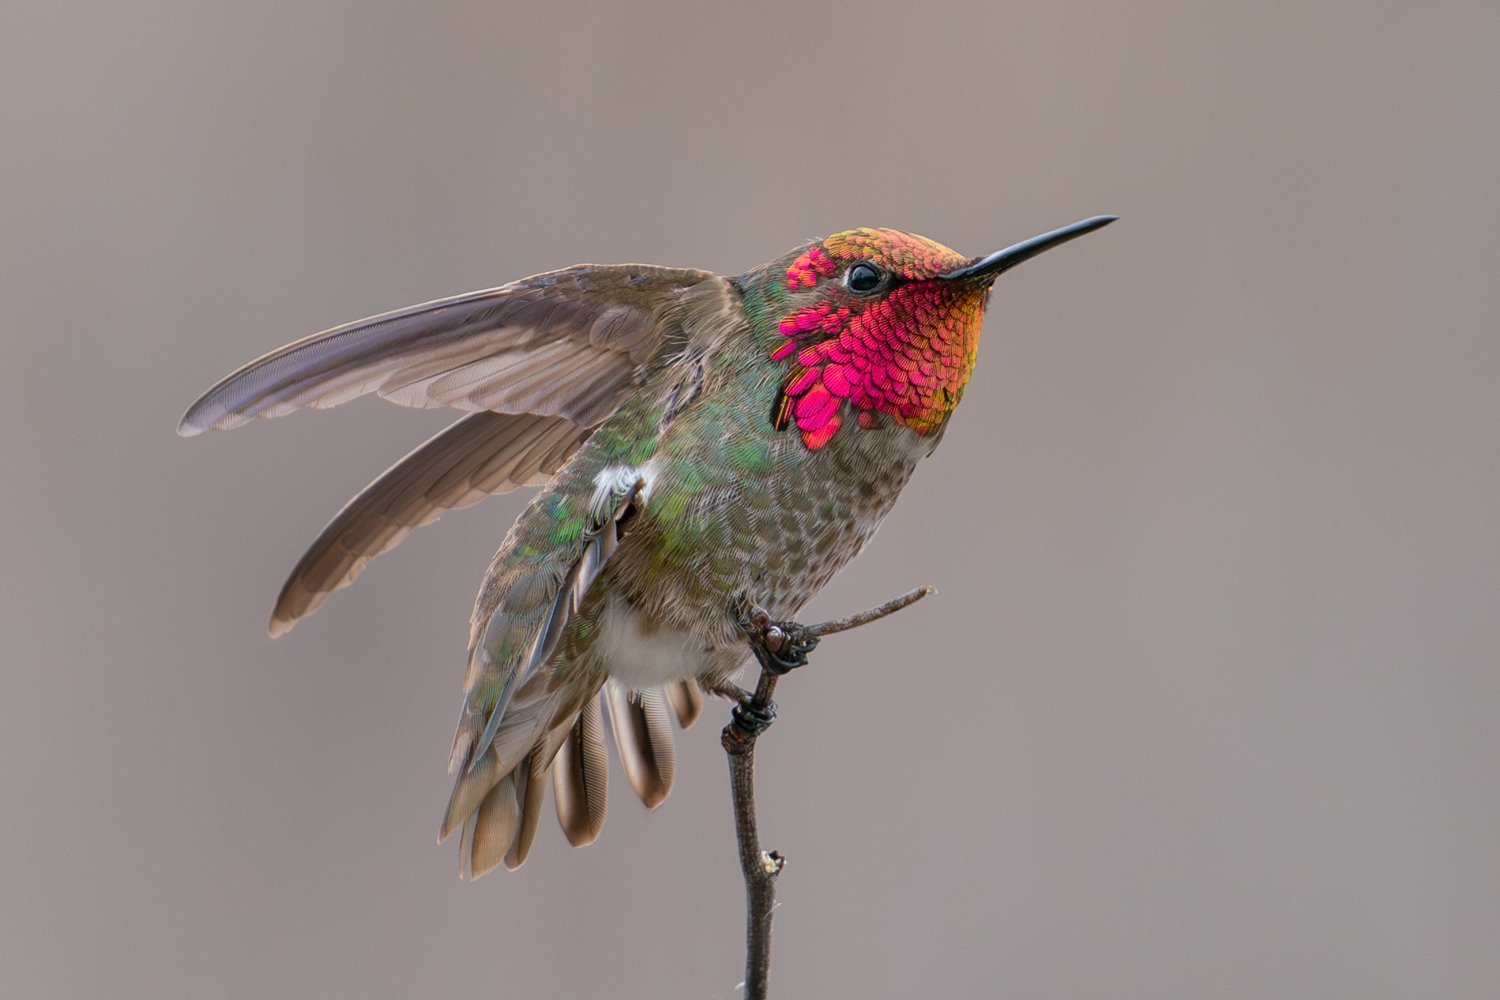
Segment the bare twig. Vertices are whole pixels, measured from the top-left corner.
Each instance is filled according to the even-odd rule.
[[[745,628],[747,639],[762,669],[755,692],[736,706],[720,740],[728,755],[736,832],[747,900],[746,968],[743,997],[747,1000],[766,1000],[770,960],[770,932],[776,880],[785,866],[785,857],[776,851],[762,851],[758,835],[754,791],[754,752],[756,740],[775,719],[774,690],[781,674],[806,662],[806,656],[822,636],[852,629],[887,616],[935,592],[931,586],[917,588],[872,609],[813,626],[773,622],[765,611],[756,608],[749,613]]]
[[[809,627],[807,631],[816,637],[849,630],[867,624],[900,610],[937,591],[931,584],[909,591],[874,608]]]

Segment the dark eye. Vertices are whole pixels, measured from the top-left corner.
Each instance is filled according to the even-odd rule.
[[[847,272],[845,281],[846,285],[851,291],[862,294],[871,292],[880,287],[886,277],[882,271],[870,262],[860,262],[853,265]]]

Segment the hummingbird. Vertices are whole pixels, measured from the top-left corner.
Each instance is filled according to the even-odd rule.
[[[401,405],[470,411],[385,471],[335,515],[291,572],[275,604],[268,629],[280,636],[355,579],[369,561],[446,511],[531,484],[543,486],[510,529],[484,577],[472,614],[461,710],[449,761],[454,784],[437,839],[461,830],[460,875],[473,878],[524,862],[534,842],[548,783],[566,839],[581,847],[600,835],[608,799],[606,736],[611,734],[629,786],[650,809],[672,789],[675,755],[670,714],[685,728],[700,715],[705,693],[743,698],[733,680],[746,659],[746,608],[787,621],[868,542],[920,461],[937,447],[975,367],[982,320],[996,277],[1021,262],[1115,220],[1099,215],[973,259],[924,237],[890,229],[858,228],[805,244],[738,277],[653,265],[578,265],[340,325],[274,350],[222,379],[188,409],[178,429],[184,437],[374,394]]]

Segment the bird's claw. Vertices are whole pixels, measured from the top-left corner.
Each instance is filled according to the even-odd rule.
[[[807,657],[818,645],[819,637],[805,626],[794,622],[773,621],[765,610],[757,608],[750,613],[745,630],[750,644],[762,666],[776,675],[782,675],[807,663]]]
[[[816,648],[819,639],[807,631],[805,627],[795,623],[777,623],[768,630],[764,643],[767,655],[764,664],[778,674],[783,674],[797,667],[806,665],[808,654]]]
[[[732,711],[733,724],[752,740],[764,733],[776,719],[776,707],[773,701],[763,705],[757,704],[750,700],[738,702]]]

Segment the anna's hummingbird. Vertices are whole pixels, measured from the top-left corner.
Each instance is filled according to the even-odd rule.
[[[886,229],[854,229],[802,246],[739,277],[647,265],[580,265],[340,326],[273,351],[226,377],[190,407],[178,430],[184,436],[375,393],[403,405],[473,411],[407,455],[346,505],[315,541],[285,583],[270,621],[272,635],[283,633],[410,532],[447,511],[526,484],[546,484],[513,525],[484,577],[472,617],[463,704],[449,763],[457,776],[439,839],[462,827],[461,867],[474,877],[525,860],[536,830],[549,768],[561,826],[575,846],[591,842],[602,828],[606,799],[605,717],[633,789],[652,808],[667,796],[675,769],[668,705],[684,727],[701,711],[702,690],[734,696],[733,677],[746,658],[745,608],[789,620],[871,537],[919,461],[935,449],[975,365],[982,316],[996,276],[1026,259],[1114,220],[1101,215],[972,260],[926,238]]]

